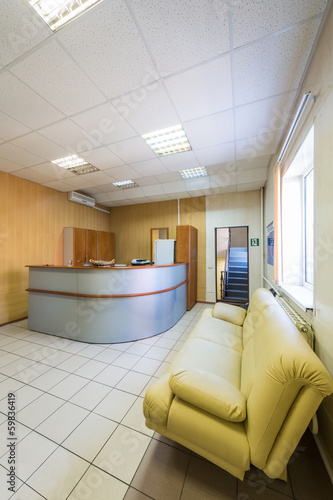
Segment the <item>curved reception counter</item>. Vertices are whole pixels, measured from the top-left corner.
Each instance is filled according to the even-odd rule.
[[[137,340],[153,336],[163,332],[172,327],[187,310],[187,270],[186,263],[161,266],[94,268],[74,268],[63,266],[29,266],[29,302],[28,323],[29,329],[70,339],[91,343],[117,343]]]

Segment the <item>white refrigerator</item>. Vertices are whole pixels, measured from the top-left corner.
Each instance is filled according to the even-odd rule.
[[[154,265],[162,265],[171,264],[175,262],[175,251],[176,239],[156,239],[155,242],[155,254]]]

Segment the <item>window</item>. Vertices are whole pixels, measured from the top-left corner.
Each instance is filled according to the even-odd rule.
[[[313,126],[292,161],[283,168],[282,185],[281,211],[282,215],[281,233],[282,237],[281,247],[282,251],[282,286],[304,309],[311,309],[313,300],[314,264],[314,154]]]

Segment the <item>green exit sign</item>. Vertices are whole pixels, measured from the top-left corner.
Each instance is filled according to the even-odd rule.
[[[258,248],[259,244],[259,238],[251,238],[251,246],[257,246]]]

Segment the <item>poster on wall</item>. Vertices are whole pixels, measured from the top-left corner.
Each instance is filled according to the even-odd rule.
[[[274,222],[272,221],[267,227],[267,264],[272,265],[274,264]]]

